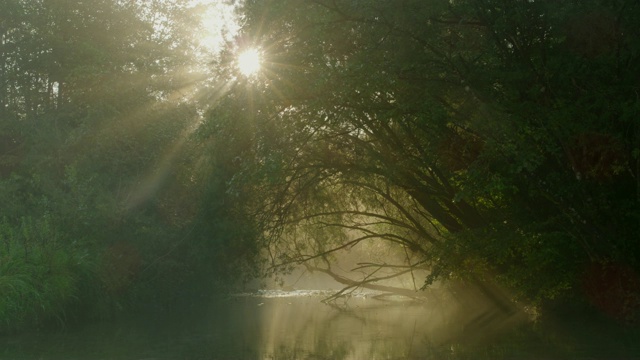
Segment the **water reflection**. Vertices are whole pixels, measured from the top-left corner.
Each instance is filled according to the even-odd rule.
[[[0,359],[49,359],[58,360],[129,359],[133,360],[176,359],[194,360],[205,359],[467,359],[608,358],[633,358],[633,353],[640,358],[640,348],[632,335],[640,335],[637,330],[630,335],[622,330],[613,336],[617,342],[603,338],[602,330],[595,325],[590,329],[583,324],[550,328],[530,324],[502,326],[503,331],[490,340],[477,335],[488,332],[489,327],[477,323],[495,323],[495,315],[489,310],[473,312],[480,320],[469,327],[469,313],[456,307],[390,298],[379,300],[364,295],[356,296],[331,305],[319,302],[326,293],[294,292],[266,292],[231,297],[215,304],[205,311],[171,317],[100,324],[56,334],[36,334],[0,337]],[[571,336],[580,333],[575,329],[581,329],[580,339]],[[510,318],[498,324],[508,324]]]
[[[497,325],[505,331],[525,319],[514,315],[499,317],[493,307],[479,301],[473,306],[462,308],[447,301],[430,302],[399,297],[376,298],[373,293],[360,293],[328,304],[320,303],[330,292],[300,291],[262,291],[255,294],[242,294],[231,299],[227,306],[227,312],[235,319],[227,319],[228,326],[226,333],[236,333],[233,339],[234,348],[250,349],[251,357],[259,359],[427,359],[456,358],[454,344],[473,345]],[[215,324],[221,324],[219,313]],[[212,329],[221,329],[216,325]],[[456,351],[462,353],[459,346]]]
[[[259,356],[266,359],[287,359],[316,357],[335,359],[373,359],[412,358],[412,352],[421,353],[425,337],[440,342],[446,331],[442,332],[443,316],[419,302],[395,300],[381,301],[368,298],[364,296],[352,297],[343,303],[328,305],[319,304],[317,296],[294,298],[260,298],[260,336],[258,340]]]

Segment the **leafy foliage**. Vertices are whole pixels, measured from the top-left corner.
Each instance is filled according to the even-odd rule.
[[[3,330],[41,324],[55,317],[63,321],[71,304],[90,316],[110,316],[125,308],[168,308],[262,274],[283,274],[299,265],[328,274],[350,287],[408,278],[415,289],[451,278],[506,284],[522,300],[544,304],[580,297],[614,317],[629,321],[637,317],[639,290],[635,281],[621,281],[640,271],[638,239],[640,219],[639,36],[636,24],[640,8],[634,1],[516,1],[479,0],[327,1],[273,0],[243,2],[244,30],[205,74],[197,34],[199,9],[185,1],[38,1],[4,0],[0,34],[0,191],[2,230],[0,287],[9,294],[2,302]],[[262,70],[250,77],[239,77],[234,67],[236,53],[246,46],[262,49]],[[364,259],[353,271],[338,271],[344,253]],[[614,310],[603,305],[611,297],[624,298]]]
[[[452,1],[308,1],[245,2],[247,43],[264,48],[263,74],[234,88],[227,100],[235,107],[235,124],[221,125],[216,134],[232,139],[235,171],[231,182],[232,190],[246,195],[242,205],[258,221],[271,269],[287,271],[293,264],[320,264],[328,272],[334,254],[379,239],[411,251],[403,258],[373,264],[364,276],[369,281],[375,272],[392,268],[399,275],[406,269],[428,269],[427,284],[441,278],[458,277],[496,281],[511,287],[520,298],[540,304],[582,292],[581,279],[591,264],[614,262],[638,270],[638,162],[637,150],[640,139],[634,110],[638,103],[637,39],[632,19],[640,9],[633,1],[509,2],[486,0]]]
[[[208,205],[202,196],[208,191],[209,170],[203,145],[192,136],[202,115],[199,87],[205,88],[206,75],[198,36],[200,7],[194,7],[187,1],[38,1],[0,0],[0,193],[2,228],[0,260],[2,331],[47,325],[54,319],[61,324],[93,318],[115,317],[123,311],[160,310],[176,304],[189,304],[212,293],[218,286],[234,282],[230,275],[223,279],[215,264],[225,256],[215,244],[217,234],[206,233],[206,222],[219,220],[201,217],[202,208],[221,206],[213,193],[208,198],[214,202]],[[225,192],[218,187],[210,191]]]

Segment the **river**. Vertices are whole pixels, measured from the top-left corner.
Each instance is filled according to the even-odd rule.
[[[481,314],[482,326],[470,321],[462,321],[458,309],[398,298],[375,299],[372,294],[358,294],[331,304],[321,303],[328,293],[320,291],[263,291],[258,293],[237,295],[215,302],[209,309],[187,315],[160,317],[150,320],[122,320],[51,333],[36,333],[0,337],[0,359],[76,360],[229,359],[510,359],[561,359],[640,358],[640,344],[627,336],[612,335],[616,340],[604,339],[596,327],[589,329],[582,325],[559,327],[552,333],[522,321],[514,322],[506,318],[499,320]],[[584,334],[573,336],[574,328],[580,328],[583,333],[594,332],[594,343]]]

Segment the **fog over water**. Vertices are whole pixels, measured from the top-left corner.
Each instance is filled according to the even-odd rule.
[[[474,290],[460,288],[457,292],[432,292],[430,297],[412,299],[367,291],[355,291],[349,296],[328,302],[322,302],[334,292],[326,290],[262,290],[237,294],[212,302],[207,309],[196,309],[156,317],[103,322],[53,333],[30,333],[0,338],[0,359],[78,360],[227,359],[538,359],[542,358],[561,359],[635,358],[630,354],[640,354],[638,343],[616,333],[603,330],[601,324],[576,322],[559,326],[545,324],[533,326],[529,315],[522,311],[507,313],[480,296],[473,297]],[[459,300],[455,296],[467,296]]]
[[[0,339],[0,359],[257,359],[292,359],[309,358],[332,359],[405,359],[421,358],[436,351],[451,351],[450,342],[465,337],[470,339],[460,309],[450,304],[442,296],[437,302],[426,298],[416,299],[394,296],[383,296],[379,293],[368,291],[357,291],[346,297],[329,302],[321,302],[334,293],[328,290],[261,290],[254,292],[240,293],[214,303],[206,310],[179,316],[158,317],[153,320],[129,320],[98,324],[78,329],[71,329],[55,334],[28,334]],[[494,323],[508,321],[494,319],[481,326],[496,327]]]

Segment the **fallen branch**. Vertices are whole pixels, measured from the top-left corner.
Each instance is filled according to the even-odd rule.
[[[324,273],[332,277],[335,281],[347,286],[324,301],[329,301],[337,298],[343,295],[347,291],[351,289],[362,288],[389,293],[392,294],[417,299],[425,296],[417,291],[412,290],[399,287],[376,284],[373,283],[375,282],[392,278],[402,275],[411,271],[411,269],[405,270],[395,274],[387,276],[372,278],[368,278],[359,282],[337,274],[329,269],[322,268],[311,266],[307,264],[306,266],[309,271],[316,271]]]

